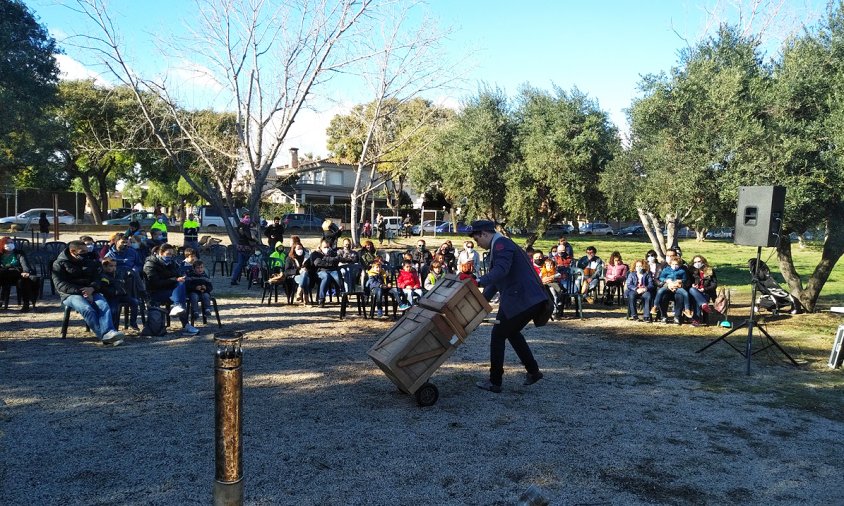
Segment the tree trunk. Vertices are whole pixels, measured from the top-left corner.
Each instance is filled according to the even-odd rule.
[[[529,235],[528,236],[525,244],[524,247],[526,249],[533,246],[533,245],[538,238],[538,233],[534,232]]]
[[[664,261],[666,246],[660,223],[657,217],[641,208],[636,208],[644,229],[650,240],[653,248],[657,255],[659,261]]]
[[[80,183],[89,205],[91,209],[93,219],[96,224],[101,224],[103,220],[103,216],[101,212],[100,204],[95,195],[89,178],[87,174],[77,172],[77,177],[79,177]]]
[[[808,312],[814,312],[822,289],[839,259],[844,255],[844,224],[841,220],[835,219],[829,221],[827,225],[828,231],[822,252],[821,259],[804,287],[794,265],[791,249],[791,242],[788,236],[784,234],[777,248],[779,268],[792,294],[796,297]],[[829,214],[837,217],[844,214],[844,203],[837,205],[838,209]]]

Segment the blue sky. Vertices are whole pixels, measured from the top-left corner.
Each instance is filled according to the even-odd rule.
[[[607,0],[600,2],[573,1],[431,0],[425,8],[441,27],[451,26],[454,30],[447,43],[447,50],[457,59],[469,54],[463,78],[458,89],[445,90],[437,99],[448,104],[458,104],[462,98],[475,92],[481,82],[505,89],[513,97],[524,82],[547,90],[554,84],[565,89],[577,87],[596,100],[622,130],[626,129],[624,112],[638,92],[637,87],[641,75],[669,70],[677,61],[679,51],[712,31],[719,21],[739,22],[739,11],[734,0],[691,1],[687,0]],[[161,71],[162,59],[153,43],[156,34],[178,33],[194,13],[194,2],[187,0],[112,0],[110,4],[134,65],[143,72]],[[769,13],[775,13],[774,22],[766,31],[769,56],[775,56],[781,40],[803,23],[813,24],[823,12],[826,0],[762,0]],[[331,116],[353,103],[369,100],[362,90],[351,89],[345,84],[335,92],[345,104],[310,112],[299,121],[287,144],[299,146],[302,153],[326,154],[324,128]],[[67,36],[87,29],[79,17],[53,0],[26,0],[29,6],[60,42]],[[90,72],[101,73],[84,55],[68,47],[60,63],[70,77],[80,77]],[[760,26],[766,18],[758,15],[753,26]],[[746,24],[750,10],[745,7],[742,14]]]

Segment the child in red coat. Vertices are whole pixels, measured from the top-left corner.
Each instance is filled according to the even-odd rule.
[[[471,260],[469,260],[460,265],[460,272],[458,277],[461,281],[468,279],[472,280],[477,287],[477,281],[473,271],[474,271],[474,262]]]
[[[396,283],[397,288],[402,292],[403,300],[398,309],[403,311],[407,309],[415,303],[414,295],[417,299],[422,296],[421,282],[418,274],[412,265],[412,261],[404,260],[402,268],[398,275]]]

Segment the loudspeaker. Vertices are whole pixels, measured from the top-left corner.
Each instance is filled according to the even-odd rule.
[[[741,186],[739,190],[734,240],[735,244],[751,246],[768,247],[776,246],[781,228],[781,221],[783,217],[786,189],[781,186]]]

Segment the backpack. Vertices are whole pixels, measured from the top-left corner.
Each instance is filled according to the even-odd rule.
[[[166,326],[166,316],[165,311],[157,307],[149,307],[147,311],[146,319],[141,335],[146,336],[165,336],[167,331]]]

